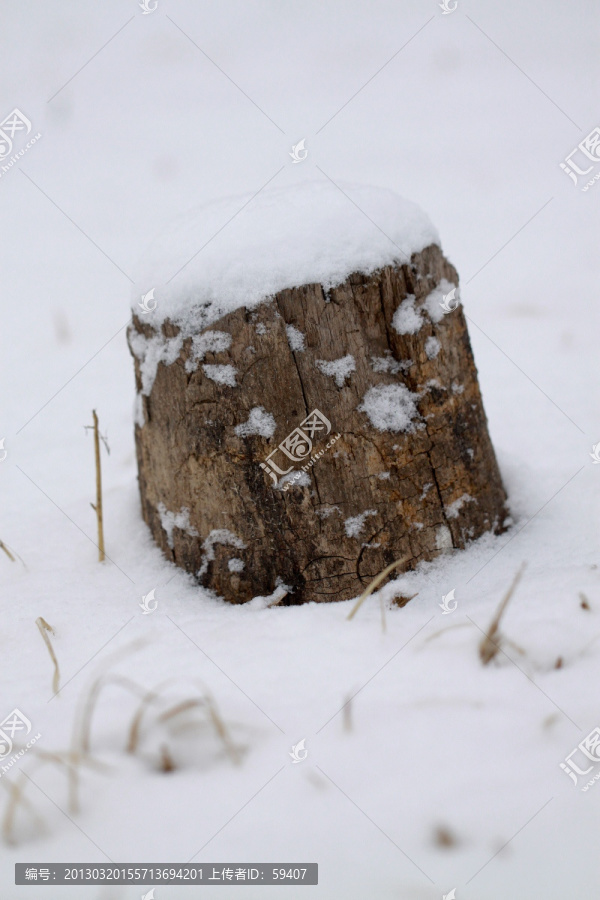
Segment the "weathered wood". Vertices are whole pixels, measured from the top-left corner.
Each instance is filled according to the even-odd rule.
[[[159,366],[150,395],[142,397],[144,422],[135,429],[143,516],[166,556],[196,576],[201,584],[236,604],[270,594],[282,583],[289,590],[282,603],[352,599],[391,562],[404,557],[406,571],[450,548],[460,548],[487,531],[500,531],[505,517],[505,495],[488,431],[462,307],[442,316],[428,315],[422,304],[443,279],[458,285],[457,273],[434,244],[413,256],[409,265],[386,267],[370,276],[356,274],[328,292],[315,283],[284,290],[251,311],[241,307],[208,328],[231,336],[230,346],[194,359],[193,342],[187,337],[175,362]],[[299,482],[282,491],[260,464],[316,409],[331,423],[331,433],[315,432],[312,456],[324,451]],[[403,384],[416,398],[411,431],[378,430],[361,407],[370,388]],[[398,333],[392,322],[399,305],[414,294],[414,314],[423,318],[416,333]],[[273,416],[275,431],[269,438],[240,429],[258,407]],[[217,383],[208,375],[211,365],[229,365],[235,368],[235,387]],[[325,363],[352,356],[355,370],[330,374]],[[292,325],[304,337],[304,349],[291,349],[285,327]],[[134,315],[130,336],[154,334],[151,325]],[[282,470],[295,464],[279,450],[271,459]],[[161,328],[165,338],[177,336],[178,328],[167,321]],[[136,357],[137,389],[143,389],[139,361]],[[296,464],[296,470],[310,462],[310,456]]]

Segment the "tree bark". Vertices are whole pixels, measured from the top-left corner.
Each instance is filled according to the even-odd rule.
[[[443,279],[458,286],[458,275],[434,244],[412,257],[410,264],[384,268],[371,275],[355,274],[332,290],[313,283],[283,290],[254,309],[239,308],[209,327],[207,340],[184,339],[178,358],[170,366],[160,362],[150,394],[142,397],[143,415],[135,429],[143,517],[166,557],[196,576],[199,583],[232,602],[241,603],[284,586],[284,604],[352,599],[379,573],[397,558],[405,562],[391,577],[453,548],[461,548],[487,531],[501,531],[506,514],[505,495],[489,435],[464,315],[461,306],[446,314],[431,308],[431,295]],[[381,417],[364,411],[386,396],[390,392],[411,421],[406,431],[401,413]],[[134,315],[129,338],[155,336],[152,326]],[[167,321],[161,328],[164,340],[178,336],[178,327]],[[140,362],[134,353],[138,394],[142,389]],[[307,447],[306,437],[312,438],[312,453],[294,461]],[[281,471],[292,468],[283,483],[273,464]],[[398,329],[396,311],[406,300]],[[211,331],[226,336],[215,343]]]

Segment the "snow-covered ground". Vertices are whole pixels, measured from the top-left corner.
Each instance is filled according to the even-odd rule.
[[[14,862],[319,863],[319,887],[245,887],[244,897],[440,898],[454,889],[457,900],[595,897],[600,879],[596,842],[600,788],[576,786],[559,765],[600,722],[595,686],[600,672],[600,588],[598,564],[598,477],[590,452],[599,439],[598,400],[598,184],[583,192],[558,165],[598,124],[597,8],[590,2],[529,4],[462,1],[446,16],[436,2],[209,3],[163,0],[145,16],[135,0],[49,4],[10,0],[2,3],[1,119],[18,107],[42,136],[0,176],[3,341],[2,346],[0,538],[25,564],[1,554],[0,719],[19,708],[42,737],[0,779],[1,849],[0,898],[137,898],[151,888],[14,886]],[[124,340],[136,260],[169,219],[206,200],[327,178],[388,188],[420,204],[439,231],[445,252],[457,268],[491,432],[516,523],[508,535],[487,537],[385,587],[386,631],[376,595],[348,622],[351,603],[264,609],[261,600],[238,608],[209,598],[162,558],[140,517],[133,442],[134,368]],[[113,675],[96,698],[89,737],[95,767],[80,767],[79,812],[70,811],[66,772],[42,755],[65,752],[90,685],[102,674]],[[102,458],[108,562],[97,563],[91,413],[96,408],[112,452]],[[477,646],[521,563],[528,564],[502,623],[505,650],[484,668]],[[125,752],[139,695],[167,682],[161,700],[145,707],[136,754]],[[40,615],[52,628],[62,690],[53,697],[52,663],[35,622]],[[235,891],[161,885],[154,897],[229,896]],[[213,700],[161,721],[161,713],[208,691]],[[7,821],[11,786],[23,780],[25,801]],[[158,607],[145,616],[138,603],[153,589]],[[453,589],[458,608],[444,616],[439,603]],[[161,744],[167,744],[174,771],[160,771]],[[390,602],[396,592],[418,595],[401,610]],[[288,154],[304,138],[308,156],[296,164]],[[296,764],[288,754],[303,739],[308,755]],[[237,751],[218,732],[224,722]],[[15,152],[28,141],[17,133]]]

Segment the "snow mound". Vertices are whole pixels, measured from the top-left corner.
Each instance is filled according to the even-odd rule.
[[[253,435],[259,435],[267,438],[271,438],[275,432],[276,427],[276,423],[272,414],[267,412],[261,405],[253,408],[250,412],[247,422],[241,424],[235,427],[235,432],[238,436],[245,437]]]
[[[293,325],[286,325],[286,332],[290,348],[295,352],[302,352],[305,348],[305,336],[300,330]]]
[[[329,288],[344,281],[353,272],[370,273],[383,266],[409,260],[411,255],[440,240],[429,218],[417,206],[386,189],[342,183],[338,187],[328,182],[310,182],[276,189],[268,188],[255,195],[234,196],[207,204],[179,217],[152,243],[138,267],[131,309],[138,310],[139,297],[154,287],[157,306],[147,319],[157,329],[167,317],[187,334],[200,331],[223,316],[243,306],[250,308],[282,289],[318,281]]]
[[[413,420],[418,417],[417,402],[418,396],[412,393],[403,385],[381,385],[369,389],[365,395],[358,409],[366,413],[373,426],[380,431],[405,432],[414,431]]]
[[[416,334],[420,329],[423,323],[423,319],[421,315],[415,308],[415,295],[409,295],[402,302],[394,314],[392,321],[392,325],[398,334]]]
[[[347,355],[334,361],[316,360],[315,362],[318,369],[326,376],[333,377],[338,388],[342,388],[346,380],[356,369],[355,361],[352,355]]]
[[[232,365],[218,364],[206,364],[201,367],[205,375],[216,383],[222,385],[233,387],[237,386],[236,377],[237,371]]]

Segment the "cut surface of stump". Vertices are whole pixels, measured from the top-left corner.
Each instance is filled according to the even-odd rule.
[[[335,240],[351,243],[345,270],[338,264],[334,279],[308,280],[289,287],[290,273],[281,273],[282,287],[265,275],[270,295],[260,297],[260,265],[269,268],[270,253],[285,252],[286,228],[270,232],[276,247],[248,273],[255,293],[232,301],[218,264],[218,249],[206,263],[212,293],[202,293],[203,270],[191,272],[178,292],[156,289],[156,311],[136,310],[128,336],[135,363],[138,395],[135,434],[143,516],[165,556],[194,575],[202,586],[235,603],[284,594],[283,604],[351,599],[359,594],[377,574],[396,559],[404,562],[390,577],[504,526],[506,498],[489,435],[464,315],[457,299],[458,274],[442,253],[434,231],[423,220],[405,222],[388,248],[369,222],[346,224]],[[373,266],[351,269],[355,243],[374,243]],[[316,264],[296,265],[299,277],[314,275]],[[311,202],[319,206],[326,201],[320,185]],[[271,216],[278,203],[268,196],[263,202]],[[345,198],[343,215],[360,217]],[[255,219],[246,223],[256,250]],[[320,221],[325,251],[332,253]],[[238,241],[229,251],[245,254]]]

